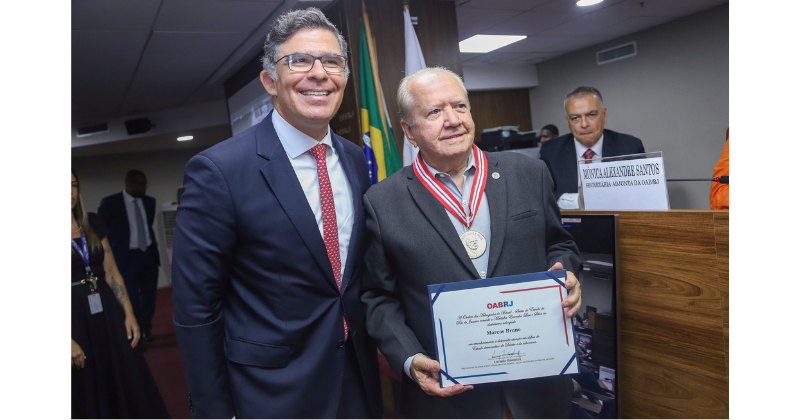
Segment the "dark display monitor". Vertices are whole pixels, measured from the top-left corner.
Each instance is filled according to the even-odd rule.
[[[618,418],[619,362],[619,315],[618,311],[619,269],[618,215],[569,215],[562,217],[562,225],[573,237],[581,253],[583,268],[577,275],[581,284],[582,312],[572,320],[579,350],[580,373],[572,377],[581,389],[573,395],[573,418]]]

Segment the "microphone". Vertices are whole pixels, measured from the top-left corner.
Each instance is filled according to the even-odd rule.
[[[729,184],[729,176],[720,176],[722,177],[718,177],[707,179],[709,178],[695,179],[667,179],[667,181],[691,181],[712,182],[716,182],[722,184]]]

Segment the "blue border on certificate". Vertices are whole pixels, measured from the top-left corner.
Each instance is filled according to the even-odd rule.
[[[565,269],[559,270],[492,278],[471,280],[449,283],[428,285],[431,316],[433,331],[436,332],[436,321],[433,316],[434,312],[433,306],[440,294],[446,291],[455,291],[494,286],[544,280],[553,280],[566,289],[566,286],[559,278],[567,278],[567,273]],[[509,374],[505,372],[501,372],[466,376],[452,377],[447,372],[446,352],[444,346],[444,331],[441,321],[439,319],[444,369],[440,369],[439,381],[440,387],[444,387],[443,376],[452,382],[458,384],[457,379],[491,376]],[[572,335],[574,353],[560,373],[562,376],[572,364],[578,360],[577,339],[573,328]],[[439,354],[438,340],[434,340],[436,358]],[[566,291],[569,296],[570,289]]]

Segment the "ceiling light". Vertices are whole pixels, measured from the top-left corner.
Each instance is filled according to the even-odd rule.
[[[582,7],[594,5],[599,3],[603,1],[604,0],[580,0],[575,4],[578,6]]]
[[[496,35],[476,35],[459,42],[460,52],[465,53],[484,53],[492,51],[508,45],[526,38],[526,36]]]
[[[193,139],[193,136],[189,135],[190,136],[186,136],[178,137],[177,140],[180,141],[188,141]]]

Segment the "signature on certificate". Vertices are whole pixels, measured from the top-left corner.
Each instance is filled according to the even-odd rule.
[[[526,355],[519,350],[510,352],[508,352],[504,350],[499,354],[496,353],[496,350],[493,350],[493,353],[489,360],[499,359],[503,359],[515,357],[518,358],[524,356]]]

